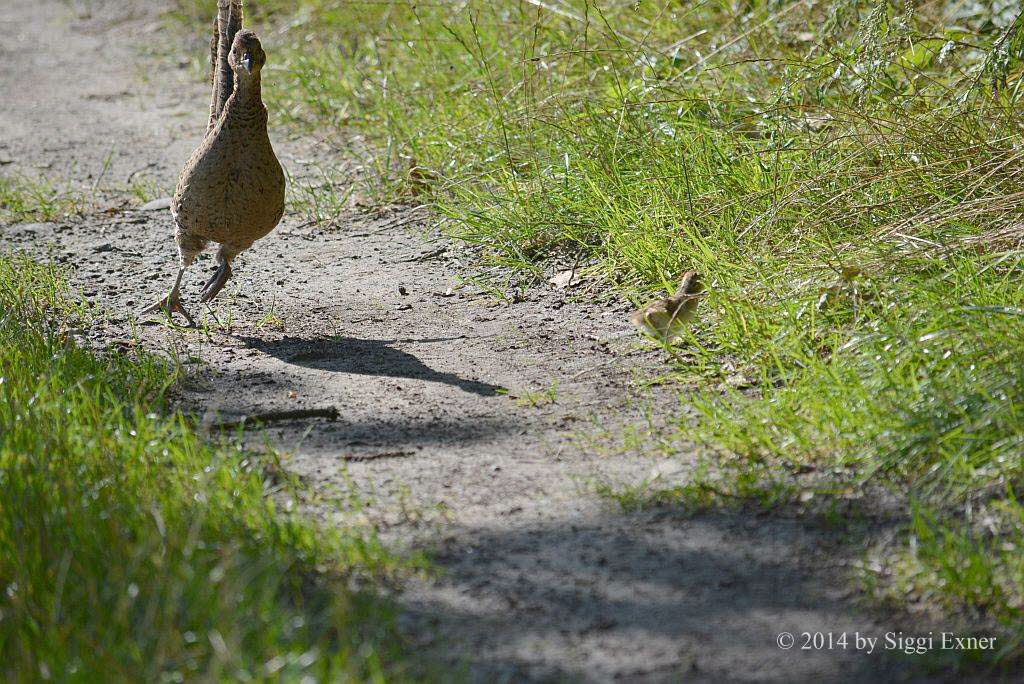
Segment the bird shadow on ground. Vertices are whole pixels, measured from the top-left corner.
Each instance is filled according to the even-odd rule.
[[[375,340],[336,336],[326,337],[306,337],[286,336],[278,340],[267,340],[244,336],[238,336],[247,346],[291,364],[333,372],[388,377],[415,379],[452,385],[466,392],[486,397],[497,395],[502,388],[496,385],[434,370],[412,354],[395,348],[391,345],[404,342],[432,343],[456,340],[462,337],[403,340],[391,339]]]

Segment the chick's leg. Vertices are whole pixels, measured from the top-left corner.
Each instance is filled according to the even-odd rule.
[[[200,297],[200,301],[205,303],[214,299],[224,286],[232,275],[232,271],[230,265],[230,260],[241,250],[235,250],[225,245],[219,249],[216,258],[218,268],[204,286]]]

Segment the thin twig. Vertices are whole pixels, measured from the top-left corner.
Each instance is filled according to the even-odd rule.
[[[231,429],[257,423],[262,423],[313,418],[326,418],[330,420],[336,420],[341,415],[335,406],[324,408],[273,411],[243,416],[241,419],[211,424],[209,430],[226,429]]]
[[[403,219],[393,221],[380,228],[370,232],[366,235],[375,235],[399,228],[404,228],[405,226],[421,222],[425,220],[425,217],[419,216],[411,216]]]
[[[585,374],[603,367],[610,365],[618,360],[618,357],[614,357],[611,359],[606,361],[587,368],[583,370],[578,372],[570,377],[570,380],[574,380],[580,377]],[[632,331],[629,332],[632,334]]]
[[[447,251],[448,247],[447,246],[443,246],[436,249],[411,258],[403,260],[399,263],[421,262],[430,260],[443,254]]]
[[[349,462],[362,462],[388,458],[403,457],[413,455],[413,451],[389,451],[384,452],[365,454],[356,454],[344,455],[342,459]]]

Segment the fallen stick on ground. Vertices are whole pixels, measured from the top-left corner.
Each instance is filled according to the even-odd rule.
[[[337,420],[340,414],[336,407],[331,406],[326,408],[304,409],[272,411],[244,416],[240,419],[210,424],[209,430],[230,429],[257,423],[261,423],[312,418],[326,418],[330,420]]]
[[[443,254],[447,251],[448,247],[443,245],[442,247],[420,254],[415,257],[410,258],[399,261],[399,263],[406,263],[427,261]]]
[[[413,451],[389,451],[387,452],[343,455],[343,460],[353,462],[361,462],[389,458],[403,457],[413,455]]]

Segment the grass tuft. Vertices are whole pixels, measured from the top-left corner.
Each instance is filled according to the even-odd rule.
[[[30,221],[50,221],[81,213],[85,205],[83,195],[69,186],[61,188],[45,178],[33,179],[23,176],[0,176],[0,223],[16,223]]]

